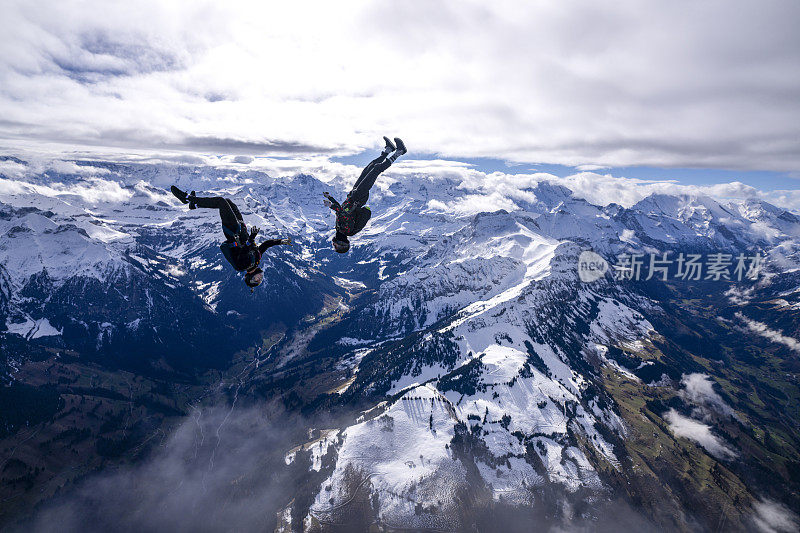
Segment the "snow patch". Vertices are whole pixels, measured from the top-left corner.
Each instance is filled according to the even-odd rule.
[[[339,286],[346,289],[362,289],[367,288],[365,284],[361,282],[335,276],[331,279],[333,279],[334,283]]]
[[[43,337],[54,336],[60,336],[64,330],[59,330],[52,326],[47,319],[43,318],[38,320],[34,320],[28,317],[25,322],[19,323],[14,323],[8,320],[6,326],[9,333],[20,335],[30,340]]]

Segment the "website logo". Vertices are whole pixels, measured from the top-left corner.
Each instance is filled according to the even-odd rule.
[[[578,273],[582,282],[592,282],[598,280],[603,277],[610,267],[608,263],[601,255],[589,250],[581,251],[578,261]]]

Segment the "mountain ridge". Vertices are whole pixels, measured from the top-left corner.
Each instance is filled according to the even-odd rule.
[[[545,182],[508,192],[503,209],[472,213],[475,193],[450,180],[388,179],[371,194],[373,218],[345,258],[329,248],[332,221],[320,198],[323,190],[343,191],[344,181],[323,182],[305,174],[291,179],[217,169],[93,163],[104,172],[89,177],[50,173],[36,177],[34,186],[18,182],[0,201],[4,235],[0,242],[0,334],[19,345],[3,364],[6,380],[18,382],[35,362],[32,353],[72,352],[75,360],[169,381],[179,377],[202,385],[210,374],[236,367],[240,351],[258,348],[235,395],[278,399],[302,411],[369,412],[343,421],[313,447],[286,456],[287,469],[305,452],[318,480],[276,516],[285,527],[321,528],[365,519],[388,527],[465,528],[508,508],[541,509],[551,522],[594,519],[600,503],[622,497],[661,528],[710,529],[725,516],[731,528],[747,529],[759,497],[797,503],[800,442],[795,434],[798,399],[796,355],[770,331],[797,338],[800,322],[792,310],[800,294],[800,220],[763,200],[724,205],[708,197],[652,195],[631,207],[593,205],[562,186]],[[224,192],[240,206],[248,223],[271,229],[261,234],[293,235],[298,247],[265,253],[265,283],[253,296],[224,264],[216,246],[221,237],[216,213],[185,210],[164,191],[172,179],[189,189]],[[617,280],[613,270],[591,284],[578,277],[578,255],[589,248],[613,263],[622,254],[764,254],[764,276],[755,281]],[[705,375],[734,416],[704,408],[686,392],[690,375]],[[786,490],[768,486],[767,471],[784,479]],[[696,465],[690,480],[678,476],[687,463]],[[767,409],[770,401],[782,406],[788,419]],[[79,310],[78,302],[95,302],[96,310]],[[735,455],[713,455],[723,445]],[[165,333],[181,332],[174,342]]]

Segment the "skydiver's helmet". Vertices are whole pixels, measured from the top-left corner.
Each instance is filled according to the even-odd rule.
[[[262,283],[263,279],[263,270],[259,268],[255,268],[255,269],[248,271],[245,275],[244,281],[251,289],[257,287]]]
[[[332,243],[335,250],[339,253],[346,253],[350,250],[350,245],[349,241],[346,236],[338,233],[333,239]]]

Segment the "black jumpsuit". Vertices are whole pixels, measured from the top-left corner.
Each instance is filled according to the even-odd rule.
[[[231,200],[221,197],[196,197],[193,201],[197,207],[218,209],[219,211],[226,240],[220,247],[223,254],[236,271],[244,271],[257,266],[260,262],[261,256],[267,248],[280,244],[282,239],[268,239],[258,246],[251,240],[241,214],[237,207]]]
[[[333,199],[331,207],[336,213],[336,225],[337,235],[353,236],[364,228],[371,216],[371,210],[365,206],[369,198],[369,192],[379,175],[391,165],[391,161],[386,156],[382,154],[365,167],[345,201],[341,205]]]

